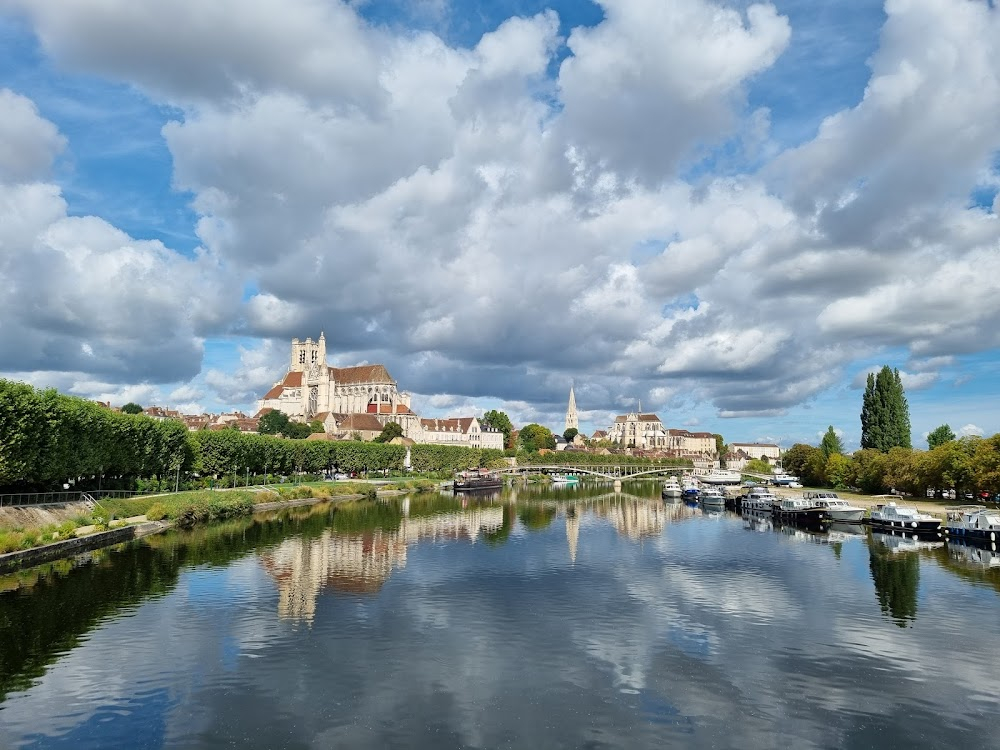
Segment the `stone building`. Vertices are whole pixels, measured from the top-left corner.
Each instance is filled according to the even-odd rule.
[[[717,459],[717,446],[714,434],[706,432],[692,432],[681,429],[666,429],[668,437],[668,449],[679,457],[683,457],[695,459],[702,459],[713,461]]]
[[[747,456],[749,460],[765,458],[769,463],[774,464],[780,460],[781,452],[780,447],[774,444],[752,443],[731,443],[729,447],[732,452],[736,453],[741,451]]]
[[[504,435],[502,431],[486,428],[474,416],[464,418],[434,419],[421,419],[421,438],[417,441],[422,443],[463,445],[477,448],[487,448],[503,450]]]
[[[322,332],[317,342],[308,337],[304,342],[292,339],[289,368],[284,377],[273,386],[257,404],[259,412],[266,409],[275,409],[284,413],[294,420],[308,422],[318,418],[326,424],[331,415],[372,414],[383,426],[390,421],[399,422],[405,436],[416,438],[420,431],[419,418],[410,409],[410,393],[398,391],[397,385],[383,365],[379,364],[339,368],[327,365],[325,336]],[[327,432],[334,432],[340,425],[332,426]]]
[[[481,448],[503,449],[503,432],[486,428],[474,417],[443,419],[422,419],[410,409],[411,395],[398,389],[397,384],[382,364],[338,368],[327,365],[325,336],[321,333],[318,341],[292,339],[288,372],[257,403],[257,418],[275,408],[296,422],[321,422],[327,435],[348,440],[353,433],[360,433],[365,440],[371,440],[390,421],[398,423],[403,431],[403,436],[419,443],[453,444]]]
[[[668,435],[659,417],[654,414],[645,414],[637,412],[631,412],[625,415],[618,415],[608,432],[608,439],[623,446],[647,450],[665,450],[668,446]]]

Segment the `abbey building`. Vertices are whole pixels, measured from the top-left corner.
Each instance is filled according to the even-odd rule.
[[[281,411],[295,421],[307,422],[320,421],[331,437],[348,437],[355,432],[380,431],[390,420],[399,424],[405,437],[419,443],[444,443],[503,449],[503,433],[485,428],[475,417],[445,420],[423,420],[410,409],[411,395],[401,390],[382,364],[338,368],[327,365],[325,336],[322,332],[317,341],[292,339],[288,372],[258,401],[258,417],[271,409]]]

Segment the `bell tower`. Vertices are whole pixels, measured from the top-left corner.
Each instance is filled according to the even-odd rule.
[[[568,406],[565,419],[565,430],[574,429],[579,429],[577,409],[573,387],[571,386],[569,397]]]

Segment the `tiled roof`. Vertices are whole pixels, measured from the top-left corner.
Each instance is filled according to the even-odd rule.
[[[362,365],[344,368],[329,368],[330,379],[338,383],[347,384],[376,383],[392,384],[393,380],[383,365],[376,364],[374,365]]]
[[[639,421],[657,422],[661,421],[659,417],[655,414],[639,414],[638,417]]]
[[[338,425],[339,429],[351,431],[352,430],[381,432],[383,428],[382,424],[378,420],[374,415],[363,413],[356,413],[343,415],[343,420],[338,420]]]
[[[264,407],[257,412],[254,416],[258,419],[262,417],[268,413],[275,410],[270,407]],[[264,397],[267,398],[267,396]]]
[[[413,412],[407,407],[401,404],[396,406],[395,412],[393,412],[392,405],[391,403],[378,403],[378,413],[383,414],[390,414],[394,413],[399,414],[412,414]],[[375,406],[375,404],[371,404],[368,406]]]
[[[278,398],[283,393],[284,388],[280,384],[271,388],[264,396],[264,400],[268,400]]]
[[[286,387],[302,387],[303,373],[300,371],[289,371],[280,384]]]
[[[608,436],[608,432],[604,430],[596,430],[593,434],[593,439],[600,439],[604,438]]]

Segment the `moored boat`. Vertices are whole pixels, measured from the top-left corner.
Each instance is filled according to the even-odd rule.
[[[816,506],[810,501],[803,498],[782,498],[778,504],[774,506],[773,515],[777,518],[787,522],[799,524],[819,524],[828,519],[825,510]]]
[[[550,477],[553,484],[574,484],[578,482],[579,478],[572,474],[552,474]]]
[[[699,498],[699,502],[704,508],[720,510],[724,508],[726,500],[724,495],[718,491],[710,489],[700,493]]]
[[[713,485],[739,485],[742,479],[742,475],[738,471],[722,469],[712,469],[705,473],[696,475],[701,483]]]
[[[682,495],[688,498],[696,498],[700,491],[699,483],[695,478],[690,475],[686,475],[683,480]]]
[[[898,505],[894,500],[886,503],[876,505],[870,516],[869,521],[873,528],[892,531],[899,531],[907,533],[935,533],[940,534],[941,524],[941,519],[931,515],[919,512],[915,507]]]
[[[681,497],[683,491],[680,484],[675,476],[670,476],[664,481],[661,492],[662,497],[665,498],[672,499]]]
[[[845,523],[860,523],[864,520],[865,508],[855,506],[840,498],[835,492],[823,491],[808,491],[802,494],[805,499],[813,503],[818,507],[825,509],[830,520]]]
[[[946,518],[944,525],[944,533],[951,538],[960,538],[968,541],[988,544],[996,542],[1000,532],[1000,510],[978,506],[954,506],[945,508]]]
[[[763,513],[772,514],[775,505],[780,501],[774,493],[767,489],[762,487],[756,487],[751,489],[743,499],[742,504],[742,510],[758,513]]]
[[[493,490],[502,488],[503,479],[501,475],[497,472],[478,469],[472,469],[455,474],[453,485],[454,492],[462,492],[482,490]]]

